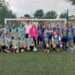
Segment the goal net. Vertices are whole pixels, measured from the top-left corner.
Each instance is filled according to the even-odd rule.
[[[25,25],[30,24],[28,25],[33,25],[34,23],[37,27],[40,26],[44,26],[49,28],[52,29],[55,27],[58,28],[56,27],[60,28],[61,31],[61,28],[65,28],[66,24],[66,20],[64,19],[32,19],[18,18],[13,18],[15,19],[10,18],[6,18],[5,21],[5,27],[6,27],[8,32],[12,32],[17,33],[18,32],[20,33],[19,34],[23,32],[20,32],[21,30],[24,31],[24,29]],[[10,29],[11,29],[11,30],[10,31]]]
[[[46,28],[51,29],[51,32],[55,27],[58,31],[58,27],[60,30],[59,29],[60,33],[63,27],[64,30],[66,24],[66,20],[64,19],[32,19],[18,18],[13,18],[15,19],[11,18],[6,18],[5,21],[5,25],[6,31],[5,32],[9,34],[9,35],[14,37],[16,41],[18,39],[22,41],[23,42],[24,42],[26,30],[25,28],[28,26],[26,25],[30,26],[35,25],[37,28],[37,30],[39,26],[42,26]],[[29,40],[29,42],[30,42],[30,41]]]

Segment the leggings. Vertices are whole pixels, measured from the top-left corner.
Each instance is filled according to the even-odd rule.
[[[34,36],[33,39],[35,47],[37,47],[37,40]]]

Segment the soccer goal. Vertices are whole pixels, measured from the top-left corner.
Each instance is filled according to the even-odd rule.
[[[16,32],[22,33],[20,32],[24,30],[24,26],[29,24],[30,25],[36,24],[34,25],[39,26],[41,26],[39,25],[43,26],[53,29],[55,27],[59,27],[61,30],[61,28],[65,28],[66,24],[66,19],[34,19],[20,18],[5,18],[5,26],[8,30],[7,31],[9,30],[10,33],[11,32],[18,33]],[[12,29],[10,30],[8,29]]]
[[[15,41],[13,42],[17,42],[18,39],[18,42],[19,42],[20,39],[20,44],[20,45],[24,44],[26,42],[26,44],[29,42],[29,46],[31,41],[32,40],[28,41],[27,43],[26,41],[25,34],[26,31],[25,28],[27,25],[32,25],[30,26],[35,25],[36,25],[37,29],[39,26],[44,26],[46,28],[50,28],[52,30],[54,27],[59,28],[60,28],[61,31],[61,28],[64,28],[66,24],[66,20],[64,19],[33,19],[19,18],[6,18],[5,20],[5,24],[6,32],[9,36],[13,36]],[[18,44],[19,44],[19,43],[16,43]],[[26,27],[26,29],[27,29],[27,28]],[[25,39],[25,42],[24,41]],[[15,43],[14,44],[15,46]]]
[[[11,30],[16,33],[18,31],[24,30],[24,26],[29,24],[30,25],[36,24],[34,25],[39,26],[43,26],[53,29],[55,27],[57,27],[61,29],[61,28],[65,28],[66,24],[66,19],[34,19],[20,18],[5,18],[5,26],[8,30],[9,29],[11,28],[10,32]],[[13,28],[16,27],[16,30]],[[20,30],[17,29],[18,27],[19,29]]]

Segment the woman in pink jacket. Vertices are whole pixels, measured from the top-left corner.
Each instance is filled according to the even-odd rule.
[[[37,45],[36,41],[37,43],[38,34],[38,30],[35,24],[34,23],[30,29],[30,34],[31,38],[33,38],[35,46]]]

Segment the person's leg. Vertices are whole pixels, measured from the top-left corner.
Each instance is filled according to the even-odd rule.
[[[34,47],[35,46],[30,46],[30,50],[33,51]]]
[[[52,47],[54,49],[52,50],[56,52],[56,48],[57,46],[55,42],[53,42]]]
[[[38,47],[40,47],[40,37],[38,35],[37,42]]]
[[[34,45],[36,48],[37,44],[35,37],[33,37]]]
[[[75,47],[75,37],[74,35],[73,39],[74,49]]]
[[[2,52],[6,53],[6,51],[5,51],[7,48],[7,46],[3,45],[2,48]]]

